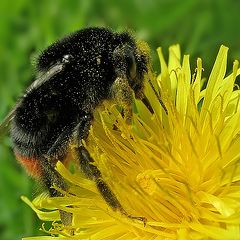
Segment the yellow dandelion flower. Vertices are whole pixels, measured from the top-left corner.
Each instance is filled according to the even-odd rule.
[[[43,221],[52,221],[52,227],[46,231],[52,235],[47,237],[25,238],[29,240],[38,239],[61,239],[122,240],[139,239],[170,240],[175,239],[182,240],[189,239],[196,240],[205,239],[240,240],[240,111],[239,96],[240,92],[234,84],[236,76],[240,74],[237,61],[234,62],[232,73],[226,76],[227,54],[228,48],[221,46],[211,73],[208,79],[206,88],[202,88],[205,82],[202,76],[202,61],[198,58],[196,70],[191,73],[188,55],[184,56],[181,64],[180,47],[176,45],[169,48],[169,60],[167,64],[159,47],[158,52],[161,64],[161,74],[156,78],[151,73],[147,76],[145,93],[148,98],[154,113],[150,112],[140,100],[135,101],[132,125],[127,125],[115,105],[106,104],[105,108],[95,112],[95,120],[86,145],[102,174],[104,179],[109,185],[127,212],[133,215],[146,217],[147,221],[146,227],[141,221],[130,219],[118,212],[114,212],[106,203],[98,192],[93,182],[84,178],[80,172],[71,173],[61,164],[57,164],[57,169],[69,184],[70,188],[64,197],[50,198],[43,194],[36,198],[32,203],[28,199],[23,198],[34,210]],[[71,213],[73,217],[71,225],[65,226],[60,222],[59,209]],[[167,107],[167,113],[160,104],[157,95],[161,91],[161,98]],[[155,91],[149,86],[149,81],[154,85]]]

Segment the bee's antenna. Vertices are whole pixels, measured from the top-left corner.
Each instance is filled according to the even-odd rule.
[[[143,94],[143,98],[141,100],[143,103],[147,108],[150,112],[152,115],[154,112],[154,111],[148,99],[145,94]]]
[[[168,116],[168,111],[165,105],[162,100],[160,95],[156,90],[153,85],[150,79],[148,81],[157,98],[162,107]]]

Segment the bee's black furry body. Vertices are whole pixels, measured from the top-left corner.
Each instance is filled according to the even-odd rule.
[[[81,140],[87,137],[92,118],[93,111],[103,100],[111,98],[118,98],[130,108],[131,102],[131,91],[134,91],[136,96],[140,96],[143,88],[143,76],[147,69],[147,56],[139,52],[137,45],[133,37],[128,32],[120,33],[116,33],[104,28],[88,28],[74,33],[48,47],[39,57],[37,63],[37,68],[40,79],[42,74],[48,74],[48,70],[54,73],[42,78],[43,83],[38,83],[33,85],[20,100],[16,107],[14,117],[11,126],[11,137],[13,142],[15,154],[23,165],[28,164],[36,166],[34,171],[40,171],[40,177],[52,194],[57,195],[55,190],[51,191],[51,187],[54,183],[59,187],[66,188],[61,178],[54,169],[55,160],[64,159],[67,153],[68,145],[69,141],[74,138],[78,139],[79,146],[76,147],[79,163],[86,176],[95,181],[100,192],[113,209],[119,209],[126,214],[114,195],[101,178],[101,174],[99,170],[90,163],[94,161],[90,156],[86,149],[81,145]],[[31,166],[26,166],[31,172]]]
[[[112,53],[117,46],[126,44],[130,45],[133,49],[136,48],[133,38],[127,33],[119,34],[115,34],[106,29],[93,28],[83,30],[75,33],[57,42],[45,50],[40,56],[38,60],[37,67],[39,71],[47,71],[52,64],[62,61],[62,58],[68,54],[71,58],[69,62],[64,65],[64,70],[56,75],[47,83],[40,88],[33,90],[23,98],[22,103],[16,110],[16,116],[13,121],[11,134],[16,150],[21,152],[22,154],[36,157],[46,153],[55,141],[64,128],[70,125],[74,126],[83,116],[91,114],[94,108],[103,100],[111,97],[111,87],[116,77],[114,70]]]

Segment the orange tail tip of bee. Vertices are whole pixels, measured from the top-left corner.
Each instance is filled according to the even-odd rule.
[[[40,178],[42,174],[41,167],[39,160],[37,159],[36,158],[23,156],[18,153],[15,152],[15,154],[16,158],[21,165],[26,169],[26,171],[31,177],[39,179]]]

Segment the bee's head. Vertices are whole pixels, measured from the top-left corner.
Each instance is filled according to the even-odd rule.
[[[136,45],[136,50],[135,48],[133,52],[129,49],[126,50],[127,68],[127,72],[129,84],[130,86],[133,90],[135,94],[135,97],[140,99],[144,98],[143,97],[144,75],[147,73],[150,66],[150,60],[149,49],[146,43],[142,42],[138,42]]]
[[[125,33],[124,37],[128,39],[123,42],[116,47],[113,52],[113,60],[116,76],[122,78],[127,78],[128,83],[134,92],[136,98],[141,99],[143,98],[144,76],[147,73],[150,66],[150,58],[149,49],[148,45],[144,42],[137,42],[133,40],[131,36]]]

